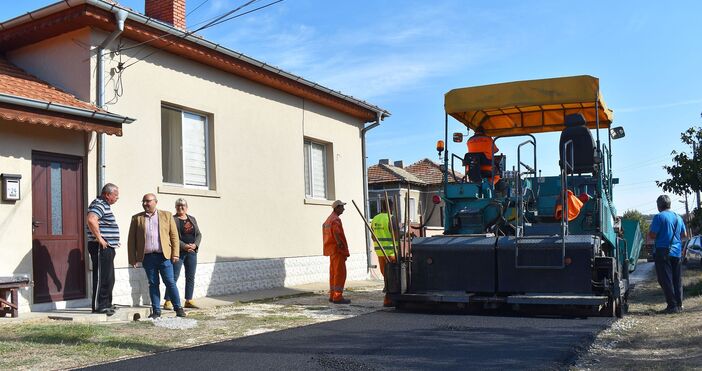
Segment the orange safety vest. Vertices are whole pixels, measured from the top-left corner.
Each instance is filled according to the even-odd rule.
[[[568,221],[572,221],[578,216],[583,205],[583,201],[582,201],[571,192],[573,191],[567,190],[568,212]],[[560,200],[555,207],[554,217],[559,221],[562,217],[562,206]]]
[[[492,137],[480,134],[476,134],[468,139],[467,143],[468,153],[484,153],[487,160],[492,160],[493,154],[498,152],[499,150],[494,144]],[[481,171],[491,172],[492,168],[490,164],[485,165],[481,165]],[[494,179],[492,179],[493,184],[495,184],[502,178],[497,174]],[[466,174],[469,170],[469,167],[466,165]]]
[[[324,256],[329,256],[337,254],[341,254],[344,256],[350,256],[348,246],[340,217],[333,212],[332,212],[323,225],[323,252]],[[339,246],[336,238],[339,238],[342,246]]]
[[[468,153],[484,153],[486,158],[489,160],[492,160],[493,154],[498,152],[499,150],[494,144],[493,138],[488,136],[477,134],[468,139],[467,143]]]

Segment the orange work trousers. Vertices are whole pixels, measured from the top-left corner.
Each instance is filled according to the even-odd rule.
[[[387,261],[384,255],[379,255],[378,258],[380,270],[384,278],[385,276],[385,268]],[[391,305],[392,303],[387,293],[386,292],[384,299],[384,305]],[[393,254],[393,256],[388,256],[389,261],[393,263],[397,262],[396,261],[396,258]]]
[[[330,273],[329,271],[330,283],[329,298],[333,301],[338,301],[343,300],[343,291],[345,284],[347,274],[345,262],[347,257],[341,254],[332,254],[330,257]]]

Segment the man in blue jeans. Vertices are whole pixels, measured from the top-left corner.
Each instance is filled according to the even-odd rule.
[[[657,206],[659,213],[654,217],[650,226],[649,237],[655,241],[654,248],[655,267],[658,281],[665,295],[667,306],[662,312],[666,314],[679,313],[683,308],[683,299],[681,270],[682,240],[686,235],[686,227],[681,217],[670,210],[672,200],[666,195],[660,195],[657,200]]]
[[[185,313],[181,305],[180,299],[173,273],[173,264],[179,260],[179,239],[176,225],[171,212],[156,209],[157,201],[155,194],[150,193],[143,196],[142,203],[144,211],[133,216],[131,220],[128,237],[128,252],[129,264],[136,268],[138,263],[142,263],[149,283],[149,291],[152,308],[152,313],[149,317],[153,319],[159,318],[161,314],[160,305],[160,287],[159,273],[165,284],[166,289],[172,301],[177,317],[185,317]]]

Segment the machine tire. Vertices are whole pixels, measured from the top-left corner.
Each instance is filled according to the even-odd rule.
[[[622,271],[622,278],[628,280],[629,278],[629,260],[627,259],[625,259],[623,264]]]
[[[613,317],[618,316],[617,313],[617,309],[619,300],[618,298],[610,297],[608,300],[607,304],[601,309],[600,310],[600,316],[605,317]]]
[[[616,317],[619,318],[623,318],[625,313],[628,311],[628,304],[626,304],[622,302],[622,298],[617,298],[616,300],[615,313]]]

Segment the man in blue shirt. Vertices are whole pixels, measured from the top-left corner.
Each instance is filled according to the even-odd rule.
[[[650,226],[649,237],[655,241],[654,248],[655,265],[658,281],[665,295],[667,306],[663,313],[677,313],[683,310],[682,302],[683,298],[681,275],[681,268],[682,238],[687,236],[685,225],[681,217],[675,213],[669,210],[671,206],[671,199],[666,195],[660,195],[657,200],[657,207],[660,213],[655,215]]]

